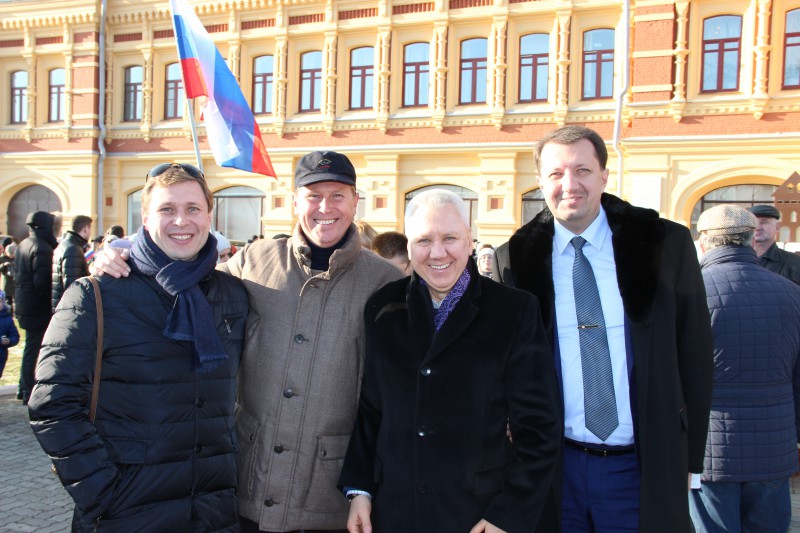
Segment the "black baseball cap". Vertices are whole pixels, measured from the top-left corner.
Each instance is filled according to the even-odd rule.
[[[303,156],[298,163],[295,172],[295,187],[297,188],[324,181],[332,181],[354,186],[356,182],[356,172],[351,162],[345,155],[331,151],[315,151]]]
[[[775,219],[780,220],[781,216],[780,212],[777,208],[772,205],[760,204],[762,205],[754,205],[748,209],[751,213],[757,217],[770,217]]]

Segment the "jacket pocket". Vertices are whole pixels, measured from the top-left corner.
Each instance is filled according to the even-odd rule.
[[[237,403],[235,407],[235,412],[236,438],[238,447],[239,487],[243,492],[243,496],[250,498],[252,493],[252,487],[255,481],[255,459],[260,439],[260,424],[258,420],[253,417],[248,413]]]
[[[341,435],[318,436],[314,463],[309,488],[305,498],[304,509],[313,512],[324,512],[328,513],[346,510],[346,500],[337,487],[338,480],[341,472],[347,448],[349,443],[350,435]]]
[[[112,461],[118,464],[126,464],[131,465],[144,464],[147,450],[147,441],[143,440],[116,438],[107,438],[106,441]]]
[[[479,496],[502,491],[506,470],[506,464],[489,468],[476,472],[474,478],[474,495]]]

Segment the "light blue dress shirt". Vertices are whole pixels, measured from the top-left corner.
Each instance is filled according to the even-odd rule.
[[[580,442],[614,445],[633,445],[633,427],[631,411],[625,337],[624,309],[618,286],[612,243],[612,236],[605,213],[601,208],[598,216],[581,235],[588,242],[583,248],[584,254],[591,265],[596,279],[605,320],[610,352],[619,425],[606,441],[601,441],[585,427],[584,398],[582,369],[572,277],[574,250],[569,241],[576,235],[556,221],[552,256],[556,314],[565,410],[565,437]]]

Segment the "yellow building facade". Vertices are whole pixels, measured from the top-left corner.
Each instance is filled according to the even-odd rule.
[[[202,162],[218,203],[214,225],[234,239],[288,232],[295,220],[292,205],[294,163],[308,151],[330,149],[348,154],[358,171],[359,217],[380,230],[402,230],[405,201],[427,186],[447,186],[469,200],[475,238],[498,245],[543,206],[536,184],[531,148],[538,137],[563,124],[584,124],[597,130],[608,140],[610,179],[606,190],[689,226],[713,202],[771,203],[771,193],[800,167],[800,0],[530,0],[432,0],[304,1],[233,0],[216,2],[191,1],[250,102],[279,179],[217,167],[206,143],[202,120],[198,121]],[[60,210],[67,222],[77,214],[89,214],[104,228],[119,223],[131,233],[138,226],[138,198],[148,169],[163,161],[194,162],[191,128],[175,68],[178,60],[168,2],[147,0],[108,0],[90,4],[76,0],[0,2],[0,108],[0,231],[24,237],[24,214],[35,209]],[[800,235],[783,233],[782,240],[800,241]]]

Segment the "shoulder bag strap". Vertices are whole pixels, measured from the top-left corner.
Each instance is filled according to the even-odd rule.
[[[101,377],[103,346],[104,323],[102,298],[98,281],[93,275],[88,277],[93,286],[95,295],[97,320],[97,340],[96,357],[89,416],[90,422],[94,423],[97,407]]]

